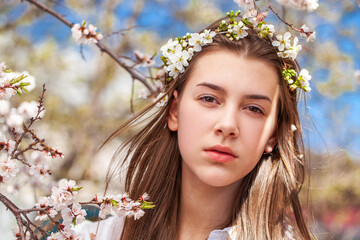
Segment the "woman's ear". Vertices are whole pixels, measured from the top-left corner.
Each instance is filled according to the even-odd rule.
[[[278,137],[278,127],[276,127],[273,132],[272,136],[269,139],[265,147],[265,153],[271,153],[275,147],[276,143],[277,145]]]
[[[174,90],[173,95],[174,96],[171,103],[169,111],[169,116],[168,114],[167,120],[168,126],[171,131],[177,131],[178,129],[178,94],[177,90]]]

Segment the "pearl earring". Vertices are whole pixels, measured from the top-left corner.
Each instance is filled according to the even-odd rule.
[[[271,146],[266,146],[265,151],[267,153],[271,153],[273,149]]]

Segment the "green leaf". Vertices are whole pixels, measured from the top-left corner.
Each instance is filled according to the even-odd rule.
[[[242,20],[242,21],[245,25],[250,26],[251,26],[251,24],[248,20],[247,18],[243,19]]]
[[[18,85],[21,87],[24,87],[30,85],[30,83],[28,82],[22,82]]]
[[[27,89],[23,87],[20,88],[27,93],[29,93]]]
[[[71,191],[78,191],[84,187],[78,187],[76,188],[72,188]]]
[[[156,206],[152,204],[154,203],[152,202],[150,202],[144,201],[141,206],[142,209],[152,209]]]
[[[10,85],[12,85],[19,82],[28,76],[26,75],[24,75],[24,74],[20,76],[12,79],[10,82]]]
[[[113,199],[111,199],[111,202],[112,206],[118,206],[118,201],[117,201]]]

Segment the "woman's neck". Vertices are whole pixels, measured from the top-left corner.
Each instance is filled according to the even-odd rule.
[[[231,220],[234,200],[239,187],[240,181],[225,187],[215,187],[207,185],[201,181],[193,174],[189,171],[186,171],[186,166],[183,166],[181,188],[180,202],[179,219],[178,240],[189,239],[207,239],[211,231],[217,229],[222,228],[227,226]]]

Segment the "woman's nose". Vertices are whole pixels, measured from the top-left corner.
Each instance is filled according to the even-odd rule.
[[[235,108],[231,108],[229,107],[228,109],[224,109],[219,115],[218,121],[215,129],[217,134],[221,134],[225,136],[226,137],[237,137],[239,134],[238,117],[238,113]]]

